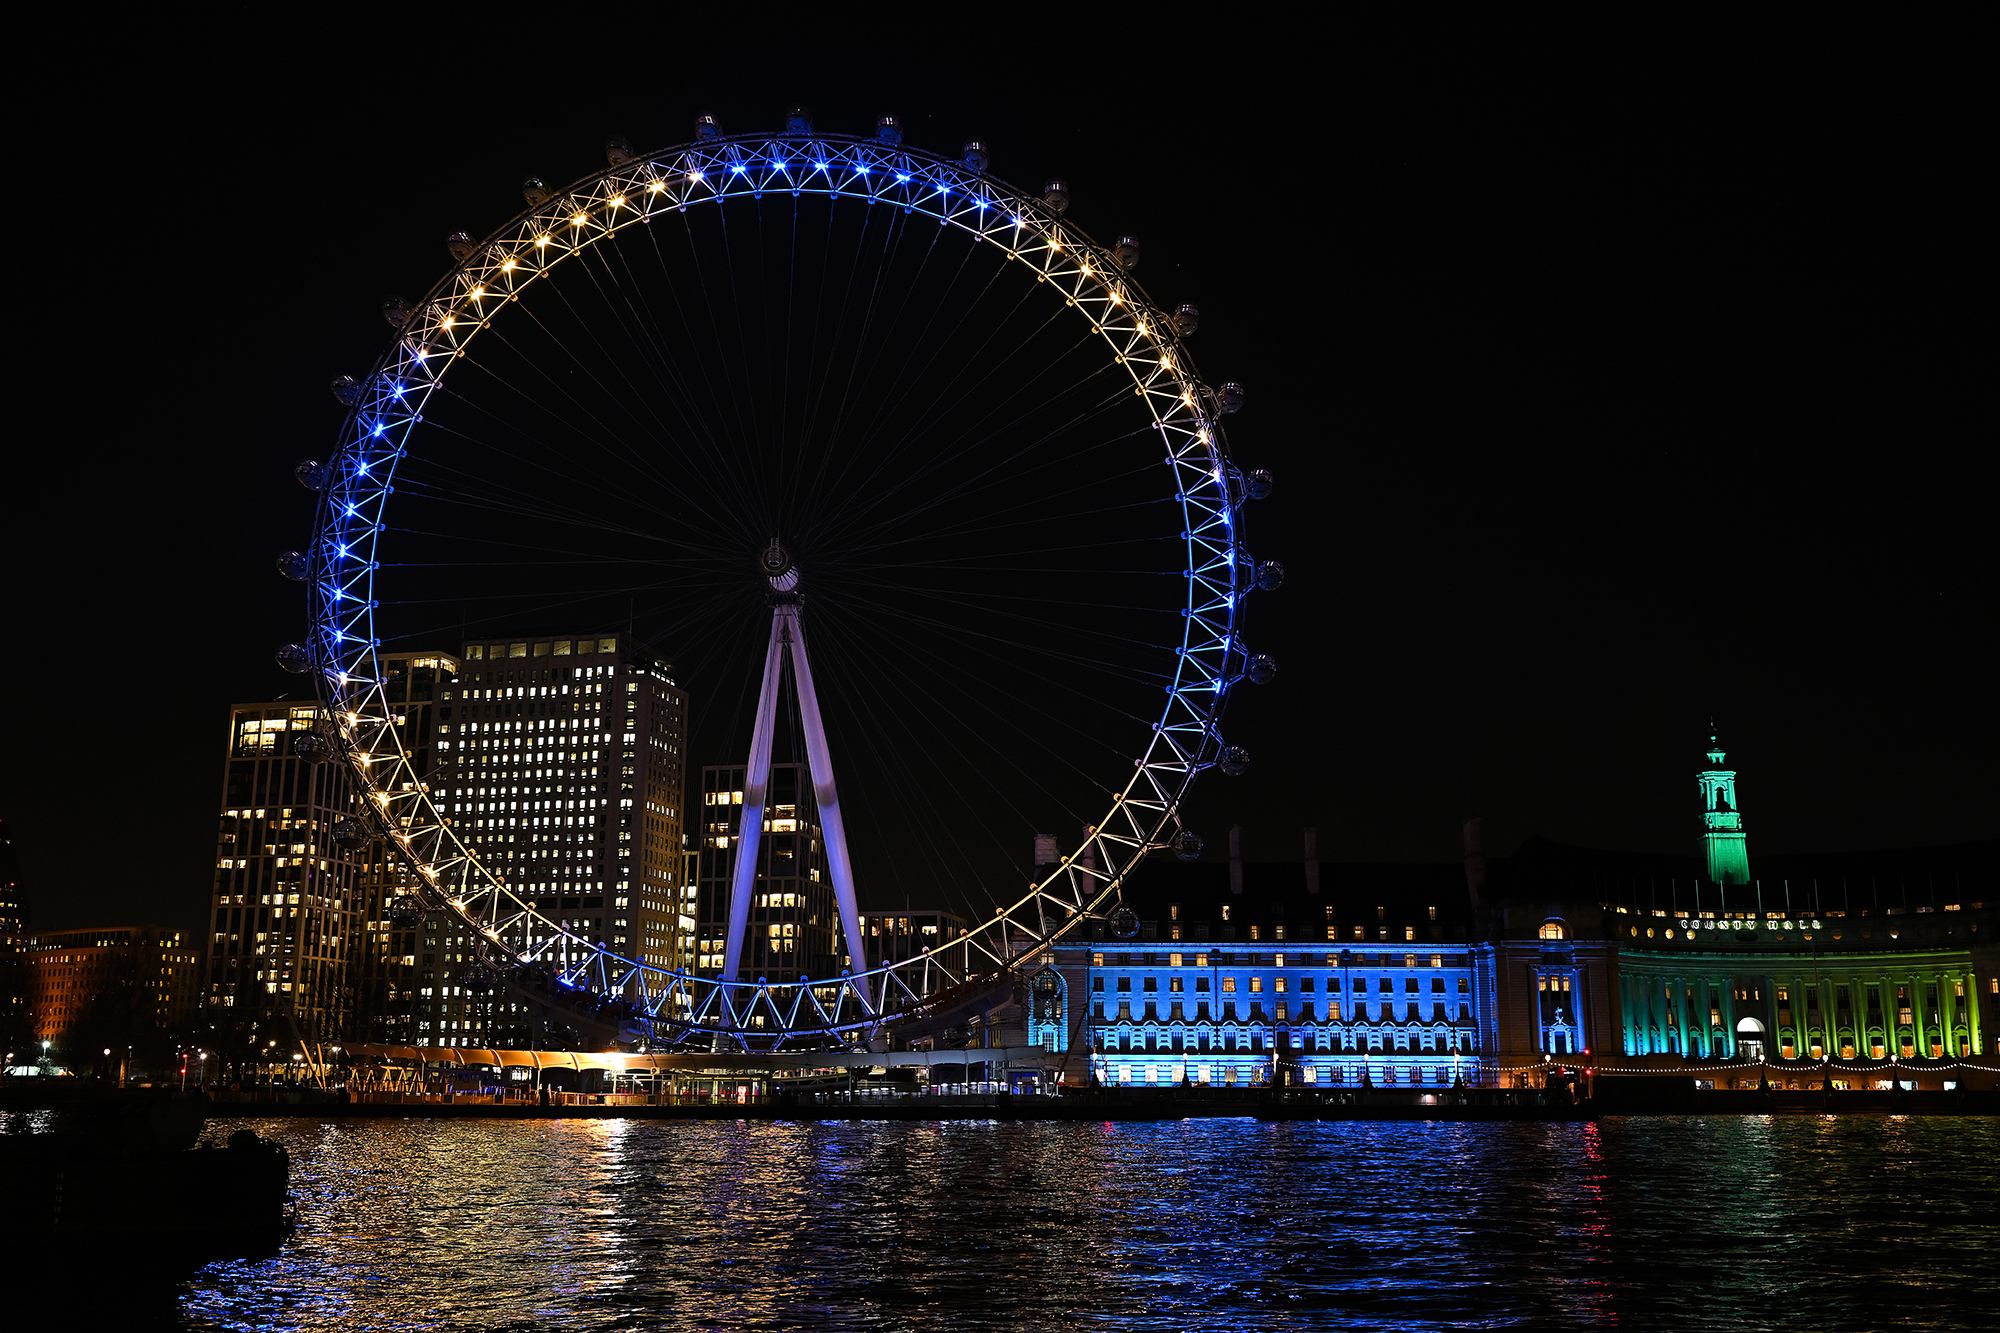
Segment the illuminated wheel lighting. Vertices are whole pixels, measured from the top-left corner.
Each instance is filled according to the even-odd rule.
[[[436,805],[399,736],[375,627],[377,554],[397,470],[427,400],[489,322],[554,267],[670,210],[758,195],[766,188],[884,202],[994,244],[1041,282],[1052,282],[1150,412],[1166,468],[1160,488],[1184,518],[1185,596],[1164,704],[1145,747],[1088,837],[1093,857],[1072,856],[960,942],[983,970],[1021,967],[1020,939],[1052,940],[1119,907],[1121,884],[1142,859],[1179,833],[1179,804],[1195,775],[1224,762],[1220,718],[1226,695],[1243,671],[1242,608],[1257,568],[1241,546],[1235,511],[1245,500],[1212,405],[1224,401],[1194,374],[1171,313],[1157,309],[1116,263],[1092,264],[1092,240],[1041,200],[939,157],[894,143],[808,133],[715,137],[634,158],[553,193],[489,237],[410,310],[358,393],[320,494],[309,584],[320,699],[345,721],[352,741],[343,752],[393,846],[444,896],[434,900],[474,933],[497,963],[549,963],[561,982],[629,999],[643,1018],[675,1037],[723,1037],[746,1046],[752,1036],[731,1019],[759,989],[788,992],[790,1017],[760,1039],[852,1039],[882,1021],[848,999],[859,977],[769,986],[722,982],[600,947],[548,917],[493,872]],[[878,996],[921,994],[901,978],[931,961],[921,957],[865,974]],[[501,943],[503,933],[524,941],[517,954]]]

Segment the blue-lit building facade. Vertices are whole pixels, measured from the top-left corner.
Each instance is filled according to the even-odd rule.
[[[1085,1056],[1098,1081],[1110,1086],[1259,1086],[1274,1083],[1327,1087],[1446,1086],[1475,1069],[1480,1051],[1475,958],[1462,876],[1458,866],[1318,866],[1310,878],[1300,864],[1188,865],[1165,860],[1142,868],[1126,898],[1140,918],[1138,938],[1120,941],[1104,928],[1056,950],[1056,961],[1033,985],[1032,1043]]]

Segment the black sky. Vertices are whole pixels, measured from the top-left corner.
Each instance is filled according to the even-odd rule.
[[[1273,468],[1280,490],[1254,515],[1251,548],[1291,571],[1250,623],[1254,646],[1279,656],[1280,681],[1237,698],[1228,729],[1255,757],[1250,776],[1204,781],[1188,809],[1213,846],[1239,820],[1253,857],[1292,857],[1309,822],[1328,860],[1450,858],[1464,817],[1484,816],[1491,850],[1533,834],[1630,850],[1688,850],[1698,749],[1713,714],[1739,767],[1752,853],[1960,841],[1995,834],[1990,356],[1975,229],[1991,149],[1951,31],[1566,31],[1230,27],[1221,17],[1128,43],[1080,18],[1019,36],[886,24],[858,36],[827,12],[778,8],[731,26],[509,34],[498,15],[449,30],[341,28],[302,45],[164,27],[82,49],[58,32],[38,50],[49,92],[13,130],[17,427],[10,452],[5,816],[38,926],[143,918],[195,925],[209,878],[226,706],[297,689],[270,651],[299,632],[302,602],[269,560],[304,539],[311,500],[288,476],[295,458],[324,455],[340,421],[327,379],[366,368],[385,340],[381,296],[420,293],[445,270],[445,233],[489,230],[517,210],[524,175],[566,181],[599,168],[608,132],[650,148],[684,141],[698,111],[736,129],[775,127],[788,102],[809,103],[822,129],[861,132],[890,111],[931,151],[987,139],[996,175],[1025,187],[1064,174],[1087,231],[1140,233],[1153,297],[1201,303],[1200,370],[1250,390],[1230,435],[1240,462]]]

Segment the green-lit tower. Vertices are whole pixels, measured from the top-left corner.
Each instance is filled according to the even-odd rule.
[[[1750,881],[1746,837],[1736,791],[1736,772],[1722,767],[1726,756],[1712,730],[1707,756],[1710,766],[1699,774],[1703,808],[1703,843],[1709,880],[1721,884],[1742,884]]]

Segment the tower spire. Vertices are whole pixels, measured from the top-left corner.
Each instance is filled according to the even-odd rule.
[[[1703,844],[1708,878],[1717,884],[1750,883],[1746,838],[1736,791],[1736,772],[1723,767],[1726,756],[1712,717],[1708,750],[1709,767],[1698,775],[1703,805]]]

